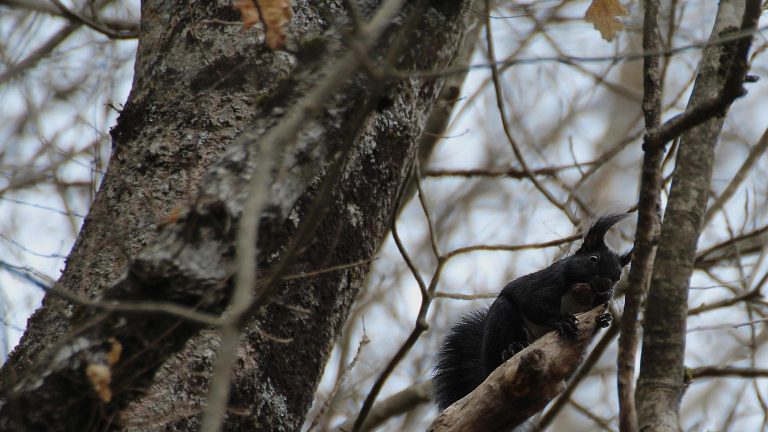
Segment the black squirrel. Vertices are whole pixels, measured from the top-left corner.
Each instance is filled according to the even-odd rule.
[[[622,268],[630,262],[632,251],[620,256],[605,244],[604,237],[607,230],[630,214],[609,214],[601,217],[590,227],[581,246],[574,254],[557,261],[545,269],[518,278],[507,284],[489,308],[483,308],[465,315],[450,330],[438,355],[433,377],[435,404],[443,410],[475,389],[494,370],[512,356],[549,331],[556,330],[562,335],[575,336],[578,332],[577,321],[573,314],[583,312],[610,301],[614,287],[621,275]],[[604,314],[598,324],[604,328],[610,323],[610,314]]]

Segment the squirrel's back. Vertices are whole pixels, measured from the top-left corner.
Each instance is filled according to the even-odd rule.
[[[485,378],[481,355],[485,322],[488,308],[482,308],[465,315],[451,328],[438,355],[433,378],[435,401],[441,411],[443,410],[475,389]]]

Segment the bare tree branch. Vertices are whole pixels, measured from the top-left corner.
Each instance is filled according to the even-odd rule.
[[[750,38],[739,39],[728,45],[711,46],[705,51],[701,64],[701,71],[694,87],[687,116],[692,120],[674,120],[661,127],[666,131],[683,131],[671,190],[652,275],[645,321],[640,373],[636,395],[638,407],[638,423],[641,430],[648,428],[666,431],[679,430],[679,405],[684,387],[683,370],[685,339],[685,325],[688,312],[688,286],[694,265],[696,246],[702,226],[712,174],[714,150],[723,122],[723,118],[710,118],[723,110],[721,103],[727,100],[728,104],[741,94],[740,89],[746,77],[748,54],[751,42]],[[761,2],[756,0],[720,2],[712,37],[718,37],[724,31],[748,31],[755,28],[761,12]],[[666,132],[652,133],[650,144],[660,145],[666,142]],[[707,108],[696,109],[699,104]]]
[[[621,432],[637,432],[637,416],[634,397],[636,350],[638,342],[638,322],[641,306],[645,297],[649,277],[653,264],[655,249],[655,244],[660,222],[660,196],[662,185],[662,163],[665,151],[664,146],[643,146],[645,153],[643,159],[635,243],[633,252],[632,265],[629,273],[624,311],[621,320],[621,329],[617,362],[618,368],[617,379],[620,414],[619,423]],[[660,56],[656,55],[644,56],[643,75],[644,90],[643,105],[646,131],[657,128],[661,121],[661,105],[664,79],[660,74]],[[645,14],[643,28],[643,49],[647,52],[658,52],[661,46],[659,30],[659,10],[660,2],[656,0],[648,0],[644,2]]]
[[[84,14],[69,9],[58,0],[53,0],[54,5],[47,1],[37,0],[0,0],[0,6],[5,6],[10,8],[27,10],[31,11],[44,13],[69,19],[74,22],[79,22],[90,27],[99,32],[111,37],[120,38],[134,38],[138,37],[139,27],[139,22],[119,19],[99,17],[89,17]]]
[[[567,340],[553,332],[548,333],[514,356],[497,369],[479,386],[475,390],[446,409],[436,418],[429,429],[430,432],[459,431],[463,432],[486,431],[508,431],[520,424],[540,410],[552,399],[564,390],[565,386],[564,380],[573,374],[583,354],[596,331],[596,317],[604,312],[604,307],[598,307],[588,312],[577,315],[580,333],[574,340]]]

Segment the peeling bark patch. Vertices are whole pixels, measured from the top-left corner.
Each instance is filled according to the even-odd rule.
[[[289,412],[286,402],[285,396],[277,392],[270,379],[268,377],[263,384],[258,389],[258,395],[261,400],[268,401],[272,408],[272,412],[277,415],[278,418],[285,418]]]
[[[448,19],[453,19],[461,12],[462,8],[461,2],[458,2],[454,0],[432,0],[431,5],[434,9],[444,15]]]
[[[389,109],[394,105],[394,101],[390,97],[386,96],[384,96],[379,99],[377,106],[377,110],[379,111],[383,111]]]
[[[246,62],[246,58],[243,54],[232,57],[224,57],[220,58],[212,64],[202,69],[192,80],[189,87],[196,93],[205,90],[215,88],[235,90],[244,86],[247,82],[246,78],[247,74],[243,73],[242,69]]]
[[[128,101],[120,112],[115,126],[110,129],[110,134],[112,138],[113,150],[121,143],[129,142],[135,140],[142,131],[144,125],[142,120],[146,113],[148,107]]]
[[[215,8],[212,14],[218,18],[222,20],[227,21],[236,22],[240,20],[240,13],[232,5],[227,2],[228,4],[221,6]]]
[[[362,214],[359,207],[353,203],[347,204],[347,211],[350,222],[353,227],[359,227],[362,221]]]

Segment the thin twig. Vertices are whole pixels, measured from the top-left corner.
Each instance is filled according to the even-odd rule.
[[[391,373],[394,369],[415,344],[419,337],[428,327],[426,323],[426,315],[431,299],[431,294],[434,290],[442,268],[442,263],[438,259],[438,265],[429,288],[425,288],[422,280],[419,285],[422,296],[422,303],[416,325],[411,334],[387,365],[374,383],[363,403],[356,419],[352,431],[357,432],[361,430],[370,411],[381,389]],[[396,34],[390,49],[386,54],[384,65],[389,66],[395,64],[403,47],[408,43],[408,37],[416,27],[419,18],[426,12],[429,1],[425,0],[419,0],[414,4],[401,28]],[[403,190],[399,192],[398,202],[401,200],[409,182],[405,181]],[[397,210],[392,214],[393,228],[396,220]],[[428,209],[424,209],[425,214],[429,214]],[[421,200],[422,205],[425,205],[425,201]],[[410,268],[415,272],[415,267]],[[405,248],[399,250],[403,252]],[[414,274],[418,274],[417,270]]]
[[[710,221],[716,212],[720,210],[725,203],[733,196],[752,168],[759,160],[761,156],[765,153],[768,148],[768,129],[766,129],[757,144],[751,149],[749,154],[732,179],[722,193],[709,208],[705,214],[704,221],[705,226]]]
[[[241,333],[241,323],[248,312],[254,297],[253,289],[256,283],[257,246],[259,221],[268,199],[271,172],[280,158],[280,150],[285,151],[285,147],[278,147],[279,140],[264,140],[261,144],[259,157],[248,187],[248,194],[238,229],[236,241],[236,267],[235,286],[229,305],[231,315],[227,320],[221,331],[221,338],[216,362],[212,374],[208,397],[201,422],[200,430],[204,432],[217,432],[222,430],[224,416],[229,397],[232,369],[236,361]]]
[[[67,18],[73,22],[80,21],[81,24],[88,24],[76,17],[72,19],[73,17],[63,11],[59,5],[60,1],[55,1],[53,5],[47,1],[35,0],[0,0],[0,5],[11,8],[43,13],[59,17]],[[121,19],[98,17],[88,17],[89,21],[103,24],[109,33],[115,33],[124,36],[132,34],[134,38],[138,37],[139,27],[139,22]],[[75,15],[84,15],[66,8],[69,13]],[[94,29],[102,33],[99,28]],[[242,26],[242,21],[237,23]]]
[[[332,400],[333,400],[340,389],[342,384],[345,380],[358,361],[363,347],[369,343],[370,341],[365,333],[359,343],[357,349],[353,358],[338,377],[333,387],[327,396],[323,404],[308,427],[304,432],[310,432],[316,427],[320,420],[325,414]]]
[[[742,243],[752,246],[757,249],[762,249],[767,241],[761,238],[768,234],[768,225],[762,227],[749,232],[728,239],[722,242],[707,248],[697,253],[696,260],[696,266],[702,265],[702,263],[715,260],[721,260],[726,257],[730,257],[729,248],[733,248]],[[742,252],[748,247],[743,246],[739,246]]]
[[[494,85],[497,106],[503,130],[516,158],[526,176],[548,201],[563,212],[574,225],[578,225],[579,221],[566,206],[558,201],[535,176],[528,167],[524,157],[516,141],[512,135],[506,116],[505,104],[500,82],[498,66],[496,61],[490,17],[490,11],[491,9],[490,0],[485,0],[486,14],[486,42],[491,68],[492,77]]]
[[[761,297],[760,289],[757,288],[750,291],[730,298],[707,304],[703,304],[697,307],[690,309],[688,313],[689,316],[697,315],[702,313],[727,307],[743,302],[747,302]]]
[[[346,264],[337,265],[326,268],[319,270],[308,272],[298,273],[298,274],[282,276],[281,279],[284,280],[293,280],[313,277],[336,271],[352,268],[368,264],[376,260],[376,257],[372,257],[370,258]]]
[[[445,261],[440,258],[430,283],[429,287],[425,287],[423,280],[418,274],[409,257],[399,238],[396,233],[396,222],[393,222],[393,226],[392,233],[397,245],[403,258],[408,264],[416,279],[419,284],[422,296],[422,300],[415,326],[409,336],[383,370],[374,383],[364,402],[352,429],[353,432],[359,432],[362,428],[366,418],[372,407],[375,400],[384,384],[395,368],[415,344],[422,333],[429,327],[426,321],[426,314],[432,299],[432,295],[442,272]]]
[[[735,329],[756,324],[764,323],[768,322],[768,318],[762,318],[760,319],[750,320],[750,321],[731,324],[726,324],[707,326],[703,326],[687,329],[687,332],[690,333],[704,331],[729,330]]]
[[[430,379],[422,382],[414,384],[376,403],[372,408],[363,427],[363,431],[370,431],[374,430],[386,420],[417,408],[422,404],[429,402],[432,398],[432,383]],[[353,426],[352,421],[347,421],[336,429],[341,432],[346,432],[351,430]]]
[[[452,170],[442,169],[429,169],[425,174],[426,177],[501,177],[519,179],[529,178],[525,171],[512,168],[478,168],[474,169]],[[580,169],[584,166],[590,166],[596,163],[594,161],[575,164],[535,169],[530,171],[531,174],[539,176],[553,176],[561,171],[571,169]]]
[[[52,36],[37,49],[20,61],[8,67],[0,76],[0,86],[22,74],[25,71],[33,67],[41,60],[49,55],[63,42],[83,25],[80,21],[70,21],[67,25],[63,27]],[[111,0],[101,0],[93,5],[94,10],[99,10],[111,2]]]
[[[603,430],[609,432],[613,432],[613,430],[610,426],[610,423],[605,419],[600,417],[593,413],[593,411],[571,399],[569,402],[574,409],[594,422],[598,426]]]
[[[35,66],[41,60],[52,53],[55,48],[57,47],[82,26],[80,23],[71,22],[63,27],[37,49],[15,64],[8,66],[0,76],[0,86],[22,74],[25,71]]]
[[[435,258],[439,260],[442,255],[440,252],[437,237],[436,230],[433,224],[432,219],[423,189],[421,181],[422,175],[418,158],[414,161],[416,175],[414,178],[418,194],[418,199],[428,225],[428,229],[430,238],[430,244]]]
[[[536,243],[513,245],[480,245],[468,246],[455,249],[443,255],[444,259],[448,260],[462,254],[478,251],[509,251],[507,252],[531,249],[537,249],[551,247],[557,247],[567,243],[582,239],[582,234],[577,234],[558,239],[540,243]]]
[[[490,299],[496,298],[498,295],[497,293],[479,294],[466,294],[448,293],[440,291],[435,291],[434,295],[435,298],[444,298],[462,300]]]
[[[208,326],[217,327],[223,324],[224,320],[217,316],[202,312],[170,302],[138,301],[129,301],[123,300],[117,301],[93,299],[49,284],[32,275],[28,269],[13,265],[0,260],[0,267],[30,282],[47,293],[55,295],[80,306],[107,311],[113,311],[137,313],[159,313]]]
[[[409,71],[389,70],[384,72],[391,79],[401,79],[440,77],[455,73],[462,73],[468,70],[478,70],[496,67],[505,68],[518,65],[527,65],[545,63],[561,63],[565,64],[578,63],[614,63],[638,60],[648,56],[670,56],[694,49],[704,49],[710,46],[721,45],[760,33],[768,29],[768,25],[761,27],[733,32],[712,40],[697,42],[674,48],[651,51],[644,51],[619,55],[591,56],[548,56],[528,58],[518,58],[513,55],[507,59],[498,61],[494,60],[488,63],[449,67],[444,69],[429,71]]]
[[[768,369],[752,368],[726,367],[714,366],[707,366],[691,369],[691,375],[694,379],[705,378],[720,378],[724,377],[747,378],[763,378],[768,377]]]
[[[98,32],[103,34],[111,39],[136,39],[139,35],[139,29],[137,24],[133,29],[116,29],[110,28],[100,23],[97,18],[91,18],[82,13],[70,9],[59,0],[49,0],[59,8],[61,15],[73,22],[78,22]]]

